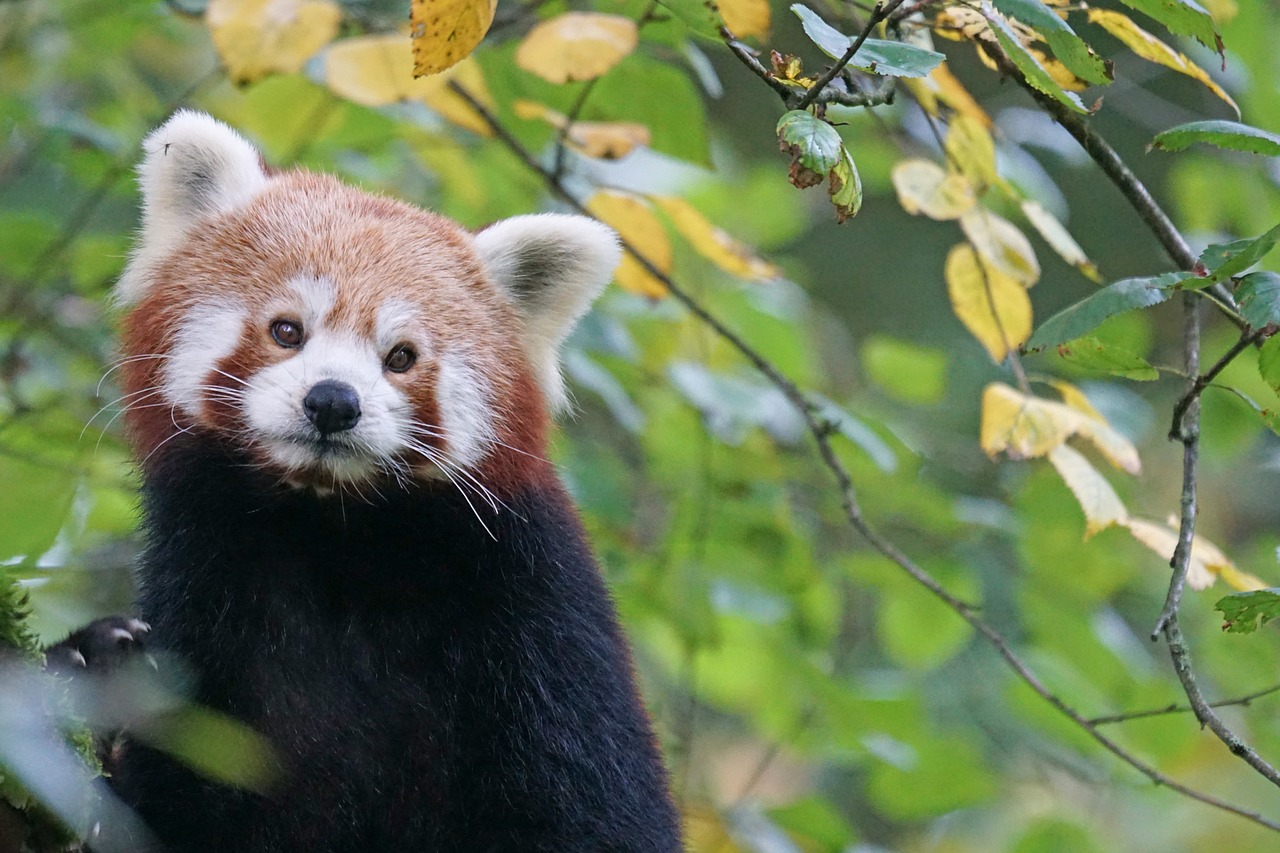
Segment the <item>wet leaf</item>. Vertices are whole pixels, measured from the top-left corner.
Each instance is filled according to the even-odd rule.
[[[1040,268],[1033,249],[1025,235],[1012,223],[983,207],[979,206],[961,216],[960,224],[966,236],[981,256],[997,269],[1028,287],[1034,284],[1039,278]]]
[[[1231,121],[1197,121],[1176,126],[1157,135],[1152,142],[1152,148],[1169,151],[1178,151],[1196,143],[1204,143],[1231,150],[1280,157],[1280,136],[1254,127]]]
[[[1241,277],[1236,293],[1244,319],[1254,328],[1262,328],[1274,324],[1280,324],[1280,274],[1270,271],[1258,271]]]
[[[1085,106],[1077,95],[1064,89],[1023,43],[1005,18],[993,9],[987,0],[983,0],[982,13],[988,22],[992,34],[1010,60],[1025,77],[1030,85],[1037,90],[1051,97],[1076,112],[1087,113]]]
[[[946,58],[943,54],[900,42],[867,38],[848,65],[854,68],[883,76],[918,78],[926,76]],[[833,59],[841,58],[856,39],[839,32],[824,21],[815,13],[802,4],[794,4],[790,8],[800,19],[807,35],[823,52]]]
[[[1088,370],[1096,370],[1138,381],[1147,381],[1159,378],[1159,372],[1143,358],[1129,351],[1102,341],[1096,338],[1087,336],[1061,344],[1057,348],[1058,355],[1065,361]]]
[[[1097,532],[1124,521],[1128,512],[1108,481],[1094,468],[1084,456],[1065,443],[1052,449],[1047,456],[1075,497],[1086,517],[1086,540]]]
[[[933,161],[914,159],[903,161],[894,166],[891,177],[900,205],[910,214],[923,214],[933,219],[942,221],[956,219],[973,208],[977,201],[975,189],[971,183],[964,175],[947,171]]]
[[[591,12],[568,12],[536,25],[526,36],[517,49],[515,59],[518,66],[550,82],[559,84],[593,79],[602,76],[633,51],[638,44],[638,31],[634,21],[623,16]]]
[[[949,299],[956,315],[985,348],[997,363],[1003,361],[1010,351],[1021,345],[1031,333],[1032,309],[1025,288],[1017,281],[992,265],[983,261],[970,245],[961,243],[952,248],[947,258],[944,271]]]
[[[1190,277],[1188,273],[1174,272],[1152,277],[1126,279],[1118,281],[1077,302],[1045,321],[1035,332],[1027,343],[1026,350],[1031,353],[1084,336],[1112,316],[1139,308],[1145,308],[1165,302],[1179,285]]]
[[[1199,257],[1198,266],[1205,278],[1204,285],[1216,281],[1222,281],[1243,272],[1256,263],[1269,253],[1280,239],[1280,224],[1258,237],[1241,239],[1221,244],[1212,244],[1206,247]]]
[[[1205,9],[1192,0],[1121,0],[1129,7],[1141,12],[1158,21],[1175,34],[1192,36],[1206,46],[1219,53],[1223,54],[1223,45],[1216,31],[1213,19]]]
[[[1224,615],[1223,631],[1235,633],[1251,633],[1280,615],[1280,588],[1265,588],[1250,591],[1233,593],[1220,599],[1214,606]]]
[[[696,251],[730,274],[749,279],[762,280],[777,278],[780,272],[776,266],[759,258],[750,247],[737,240],[707,220],[698,210],[681,198],[655,196],[650,199],[670,217],[673,224]]]
[[[459,63],[480,44],[492,23],[498,0],[411,0],[410,15],[413,50],[413,73],[415,77],[439,73]]]
[[[300,70],[308,59],[336,37],[342,16],[340,6],[327,0],[210,0],[204,15],[213,43],[231,78],[240,83],[254,82],[272,73],[290,73]]]
[[[1089,22],[1098,24],[1123,43],[1141,58],[1172,69],[1199,81],[1230,106],[1239,116],[1239,109],[1235,102],[1206,72],[1180,52],[1173,49],[1140,27],[1124,14],[1104,9],[1089,9],[1088,14]]]
[[[1067,230],[1064,225],[1038,202],[1028,199],[1020,203],[1023,213],[1040,235],[1063,260],[1076,268],[1090,280],[1098,283],[1100,276],[1097,267],[1085,254],[1083,250]]]
[[[613,191],[601,191],[592,196],[585,207],[590,213],[616,230],[623,241],[664,274],[671,270],[672,250],[664,228],[649,205],[640,197]],[[629,251],[624,256],[615,274],[615,279],[620,286],[634,293],[653,298],[666,296],[666,287],[636,260]]]

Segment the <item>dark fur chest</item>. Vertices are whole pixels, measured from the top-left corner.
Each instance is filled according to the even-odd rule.
[[[392,495],[373,506],[267,491],[213,458],[189,457],[163,477],[152,476],[146,493],[150,542],[142,572],[142,615],[152,623],[158,645],[186,660],[195,671],[197,700],[241,719],[269,739],[281,763],[281,779],[264,797],[209,784],[157,754],[134,746],[121,773],[123,791],[173,850],[300,851],[670,851],[679,849],[677,822],[649,724],[632,685],[629,655],[574,512],[557,483],[510,499],[496,510],[448,491]]]

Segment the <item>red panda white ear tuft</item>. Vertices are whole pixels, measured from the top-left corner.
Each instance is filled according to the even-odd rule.
[[[562,342],[610,280],[622,254],[615,231],[588,217],[554,214],[539,214],[514,217],[489,226],[475,236],[476,247],[489,275],[514,303],[523,321],[523,345],[552,410],[564,409],[567,401],[559,366],[559,350]]]
[[[145,156],[138,170],[143,205],[142,224],[137,247],[116,288],[117,299],[126,305],[141,299],[151,282],[150,268],[180,243],[190,230],[205,217],[238,209],[254,197],[267,182],[258,150],[231,128],[203,113],[181,109],[143,141]]]

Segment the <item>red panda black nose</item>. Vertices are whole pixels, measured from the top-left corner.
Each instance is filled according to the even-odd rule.
[[[332,380],[324,380],[313,386],[308,392],[303,402],[303,407],[307,417],[321,434],[325,436],[351,429],[358,423],[361,415],[359,396],[353,387],[345,383]]]

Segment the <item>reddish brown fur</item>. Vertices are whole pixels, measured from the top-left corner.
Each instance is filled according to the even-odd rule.
[[[471,362],[492,386],[498,441],[508,446],[491,448],[477,475],[495,492],[510,494],[551,474],[544,458],[548,424],[545,403],[518,341],[519,319],[509,302],[487,278],[466,233],[449,220],[397,201],[368,195],[326,176],[297,171],[279,175],[243,209],[208,219],[179,248],[152,270],[149,290],[124,319],[122,341],[124,358],[169,352],[183,317],[204,300],[231,295],[251,316],[237,349],[218,367],[243,378],[291,354],[271,341],[267,328],[287,281],[301,275],[323,276],[336,283],[336,299],[325,323],[372,335],[379,306],[391,296],[419,306],[435,353],[465,346]],[[162,387],[164,359],[141,358],[126,362],[122,371],[125,394],[139,394],[126,416],[136,453],[144,463],[178,431],[194,426],[186,414],[166,406],[147,406],[146,390]],[[387,376],[411,398],[417,418],[428,424],[439,423],[435,395],[435,366],[426,354],[407,374]],[[206,400],[197,425],[234,440],[244,434],[240,413],[227,403]],[[211,371],[205,382],[232,388],[234,381]]]

